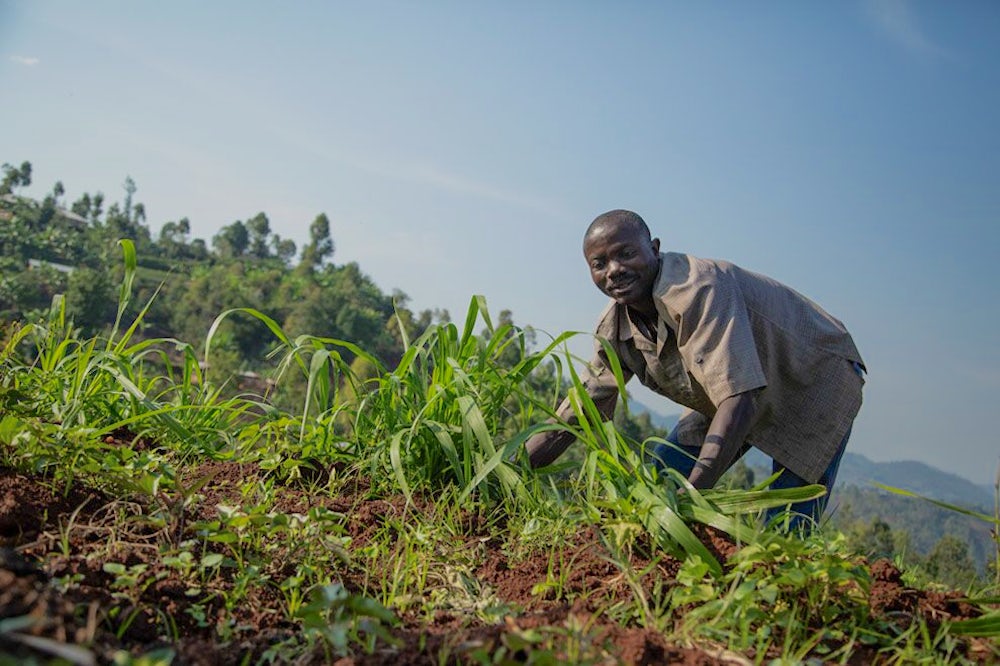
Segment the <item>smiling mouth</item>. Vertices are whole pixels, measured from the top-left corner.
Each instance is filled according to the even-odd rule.
[[[622,282],[611,285],[608,289],[608,293],[613,294],[618,294],[629,291],[635,283],[637,279],[633,278]]]

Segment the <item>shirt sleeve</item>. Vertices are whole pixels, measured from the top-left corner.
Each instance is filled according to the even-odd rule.
[[[711,401],[716,406],[729,397],[766,386],[767,382],[758,353],[746,304],[736,278],[713,264],[692,260],[689,280],[673,289],[664,296],[670,310],[674,310],[678,348],[688,372],[700,384]]]

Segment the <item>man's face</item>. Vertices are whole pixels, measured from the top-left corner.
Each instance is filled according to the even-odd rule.
[[[591,230],[584,242],[584,254],[589,267],[592,279],[599,290],[620,304],[642,307],[650,301],[654,282],[659,269],[659,239],[649,239],[642,229],[627,224],[613,225],[609,224]]]

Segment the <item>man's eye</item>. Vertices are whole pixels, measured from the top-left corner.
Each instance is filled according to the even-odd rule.
[[[595,261],[591,263],[591,268],[594,270],[599,270],[603,268],[604,266],[604,262],[600,261]]]

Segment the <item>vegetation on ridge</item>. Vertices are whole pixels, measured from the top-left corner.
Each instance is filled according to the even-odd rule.
[[[473,298],[461,325],[443,320],[415,327],[396,317],[397,355],[384,357],[349,338],[290,331],[268,311],[230,304],[212,315],[199,348],[178,337],[156,337],[145,323],[162,294],[141,285],[136,244],[125,239],[111,326],[90,334],[76,325],[61,291],[54,293],[48,308],[4,326],[0,355],[0,658],[17,663],[380,663],[851,663],[988,662],[996,660],[998,580],[957,591],[915,585],[893,562],[860,558],[836,531],[792,538],[759,523],[762,509],[803,497],[817,488],[773,492],[757,488],[697,492],[674,474],[660,475],[641,461],[645,442],[602,420],[580,387],[561,335],[535,352],[528,332],[504,318],[494,321],[482,298]],[[558,395],[571,388],[580,418],[576,460],[534,472],[518,463],[522,441],[544,426]],[[239,390],[214,361],[235,321],[246,324],[272,361],[268,382]]]

